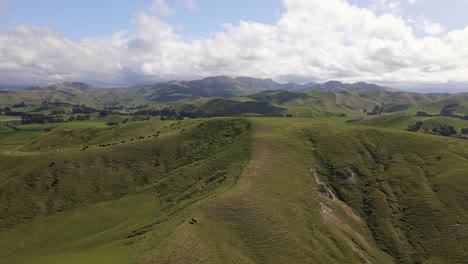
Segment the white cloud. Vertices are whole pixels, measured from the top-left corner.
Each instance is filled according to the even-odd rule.
[[[176,10],[168,5],[165,1],[166,0],[153,0],[153,2],[150,8],[151,11],[160,16],[170,16],[176,13]]]
[[[0,83],[15,83],[24,82],[43,83],[78,80],[103,85],[126,85],[176,79],[189,79],[223,74],[233,76],[271,77],[280,81],[323,81],[331,79],[346,81],[362,81],[412,83],[441,82],[468,82],[468,28],[433,36],[418,38],[414,35],[411,25],[400,16],[389,13],[378,15],[370,10],[354,6],[343,0],[284,0],[286,11],[274,25],[241,21],[237,25],[226,24],[224,30],[204,39],[186,41],[174,31],[173,27],[160,19],[147,14],[138,14],[134,22],[138,30],[132,33],[120,32],[105,38],[92,38],[76,42],[70,40],[48,29],[22,26],[0,35]]]
[[[405,1],[409,4],[414,4],[420,0],[407,0]]]
[[[194,11],[199,9],[197,8],[199,8],[196,0],[185,0],[185,7],[188,9]]]
[[[385,12],[398,13],[400,10],[401,5],[400,1],[396,0],[371,0],[370,3],[370,9],[374,11],[375,12]]]
[[[437,35],[443,33],[445,30],[443,26],[438,23],[429,21],[430,20],[424,20],[422,23],[421,27],[424,31],[426,33],[430,35]]]
[[[426,34],[429,35],[439,35],[445,32],[445,28],[440,24],[436,22],[431,21],[427,19],[423,16],[419,16],[418,18],[412,19],[407,20],[408,24],[410,24],[421,30]]]

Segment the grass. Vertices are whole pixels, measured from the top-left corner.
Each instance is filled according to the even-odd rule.
[[[154,261],[158,263],[173,262],[191,263],[206,260],[211,263],[227,263],[288,262],[297,263],[315,259],[324,262],[362,262],[365,258],[389,262],[389,257],[379,250],[368,231],[361,232],[365,227],[362,222],[352,222],[341,230],[333,224],[327,224],[320,213],[319,202],[328,202],[317,192],[318,187],[310,170],[313,146],[301,130],[312,124],[310,120],[290,119],[250,119],[253,124],[253,138],[254,142],[252,159],[239,182],[233,190],[218,198],[212,203],[202,207],[194,217],[200,221],[196,226],[183,225],[162,250],[156,250],[147,255],[143,263]],[[360,239],[353,230],[357,230],[364,235],[363,241],[368,241],[369,252],[363,253],[363,257],[351,250],[349,244]],[[331,207],[339,213],[344,214],[338,204],[329,201]]]
[[[10,128],[1,128],[0,148],[12,148],[0,156],[0,263],[310,263],[418,263],[463,262],[467,257],[465,249],[468,243],[464,226],[467,222],[466,201],[468,141],[459,139],[402,131],[405,123],[414,120],[403,116],[385,116],[360,122],[373,122],[374,127],[344,124],[334,118],[327,120],[296,118],[220,118],[177,121],[161,121],[135,122],[110,128],[99,120],[59,125],[46,134],[43,126],[22,126],[15,132],[28,140],[8,146]],[[329,190],[339,199],[331,199],[323,194]],[[312,168],[324,183],[318,183]]]
[[[134,230],[149,223],[160,209],[160,205],[151,193],[144,193],[126,196],[120,199],[98,203],[77,208],[10,229],[1,235],[10,239],[1,239],[0,244],[2,259],[1,263],[130,263],[133,251],[126,238]]]
[[[357,124],[378,127],[389,128],[401,130],[407,130],[409,126],[413,125],[417,122],[421,122],[421,126],[418,132],[432,133],[433,128],[439,128],[442,126],[453,126],[457,132],[459,136],[463,128],[468,128],[468,120],[464,120],[456,118],[444,117],[440,116],[430,117],[415,117],[411,115],[403,114],[393,114],[389,115],[380,116],[375,118],[362,120],[354,123]]]
[[[467,201],[462,188],[468,184],[465,172],[468,155],[467,141],[384,129],[359,128],[350,126],[337,129],[329,129],[325,123],[321,128],[312,130],[310,136],[316,147],[315,155],[322,165],[322,173],[326,175],[341,199],[354,208],[366,219],[369,227],[381,248],[399,260],[406,262],[422,261],[431,255],[458,261],[467,257],[462,249],[467,243],[466,238],[460,238],[457,233],[451,226],[466,222],[465,206]],[[348,184],[349,170],[353,171],[361,178],[357,185]],[[448,242],[451,246],[443,246]]]

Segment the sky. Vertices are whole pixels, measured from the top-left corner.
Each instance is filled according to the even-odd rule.
[[[271,78],[279,82],[323,82],[330,80],[349,82],[365,81],[405,89],[455,92],[468,90],[468,0],[235,0],[68,0],[0,0],[0,85],[42,85],[67,81],[80,81],[101,86],[126,86],[172,80],[188,80],[220,75]]]

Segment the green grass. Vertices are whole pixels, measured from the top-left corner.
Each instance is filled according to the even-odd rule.
[[[61,124],[46,133],[41,125],[20,126],[16,134],[23,135],[26,140],[0,156],[0,263],[337,263],[456,263],[466,260],[468,242],[464,226],[468,219],[466,194],[468,163],[468,140],[402,131],[407,123],[415,120],[405,115],[392,115],[359,122],[366,125],[342,124],[342,120],[331,117],[326,120],[299,118],[222,118],[175,121],[134,122],[109,128],[99,119],[78,123]],[[1,128],[0,148],[7,146],[9,128]],[[339,199],[331,199],[323,194],[328,189]],[[312,168],[317,170],[318,176],[324,184],[317,183]],[[197,220],[196,224],[189,223],[192,218]]]
[[[129,244],[127,237],[135,230],[150,223],[155,215],[160,209],[160,205],[151,193],[144,193],[126,196],[120,199],[98,203],[77,208],[26,224],[17,226],[2,233],[2,239],[0,239],[0,254],[2,258],[1,263],[131,263],[134,250]]]
[[[463,128],[468,128],[468,120],[464,120],[456,118],[444,117],[439,116],[431,117],[415,117],[411,115],[403,114],[392,114],[390,115],[385,115],[370,119],[364,119],[357,122],[354,124],[360,124],[362,125],[396,129],[403,130],[407,130],[409,126],[413,125],[417,122],[422,122],[422,125],[418,132],[432,133],[432,129],[447,125],[448,126],[453,126],[459,134]]]
[[[342,204],[328,201],[317,192],[318,187],[309,169],[313,159],[313,147],[302,130],[310,125],[319,124],[305,119],[250,119],[253,124],[253,136],[254,142],[252,159],[236,187],[225,195],[219,197],[212,203],[201,208],[194,217],[200,221],[196,226],[181,225],[178,231],[162,250],[155,250],[145,257],[143,263],[154,261],[158,263],[175,262],[194,263],[206,260],[211,263],[281,263],[285,262],[298,263],[314,260],[321,262],[361,262],[365,259],[384,262],[389,262],[390,258],[379,250],[362,220],[350,220],[348,225],[342,226],[338,223],[326,223],[320,213],[319,202],[326,203],[338,214],[344,215]],[[350,248],[349,242],[357,248],[363,247],[362,257]]]
[[[467,142],[463,140],[382,129],[359,128],[350,126],[331,130],[332,125],[323,124],[319,129],[312,129],[310,136],[316,148],[315,155],[322,165],[321,172],[326,175],[341,199],[354,208],[366,219],[369,227],[381,248],[396,258],[405,262],[421,261],[432,256],[454,260],[466,259],[463,249],[467,244],[466,238],[460,238],[457,231],[450,226],[466,222],[466,199],[464,188],[468,183],[466,175],[468,154]],[[358,185],[348,184],[349,170],[354,171],[359,177]]]
[[[150,247],[142,241],[145,233],[157,229],[163,229],[160,235],[168,236],[181,222],[180,216],[185,216],[196,205],[233,186],[237,180],[249,156],[249,125],[245,121],[233,119],[194,120],[189,122],[145,122],[131,123],[114,130],[98,124],[92,128],[112,136],[109,140],[113,142],[129,137],[145,137],[106,147],[91,146],[84,151],[76,147],[80,142],[61,149],[23,152],[19,151],[14,154],[4,154],[0,156],[2,174],[0,178],[0,244],[5,250],[0,251],[0,258],[8,263],[128,263]],[[92,122],[73,124],[77,134],[83,134],[91,128]],[[54,137],[49,133],[39,137],[46,141]],[[72,129],[69,125],[54,129]],[[159,137],[150,136],[160,130]]]

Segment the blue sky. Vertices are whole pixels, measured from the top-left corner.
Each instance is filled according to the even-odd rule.
[[[146,12],[151,5],[151,0],[61,0],[10,0],[4,21],[7,28],[12,28],[17,25],[23,25],[49,27],[58,32],[75,40],[96,36],[108,36],[114,32],[128,29],[132,27],[132,21],[137,13]],[[283,10],[282,2],[278,0],[238,0],[234,1],[202,0],[196,2],[196,8],[188,8],[184,0],[167,1],[176,11],[172,16],[164,16],[164,20],[177,27],[179,32],[188,38],[203,37],[223,29],[222,24],[227,23],[236,23],[240,20],[250,20],[265,23],[274,24]]]
[[[66,0],[0,0],[0,85],[33,84],[46,84],[64,81],[82,81],[105,86],[121,86],[170,80],[200,78],[214,75],[247,76],[273,79],[282,82],[294,81],[299,82],[337,80],[348,82],[364,81],[393,86],[417,89],[428,87],[448,87],[454,91],[468,90],[468,49],[468,20],[465,13],[468,9],[468,0],[242,0],[232,1],[210,0]]]
[[[114,32],[131,28],[131,22],[135,14],[147,11],[152,1],[148,0],[71,0],[67,1],[59,0],[11,0],[7,1],[3,0],[8,10],[2,14],[4,25],[10,29],[16,25],[44,26],[52,28],[70,38],[77,40],[83,38],[95,36],[107,36]],[[263,23],[274,24],[284,10],[281,0],[238,0],[234,1],[218,0],[198,0],[196,9],[187,8],[183,0],[170,0],[166,2],[178,10],[174,15],[165,17],[165,21],[178,27],[181,34],[187,37],[202,37],[221,30],[224,23],[236,23],[240,20],[254,21]],[[422,17],[439,23],[448,30],[460,29],[466,27],[468,20],[466,14],[468,10],[468,0],[420,0],[413,3],[402,1],[396,13],[409,19],[415,19]],[[350,0],[349,2],[361,7],[371,7],[380,2],[382,7],[392,1],[358,0]],[[390,11],[387,7],[374,10],[379,14]],[[423,32],[417,32],[422,36]]]

